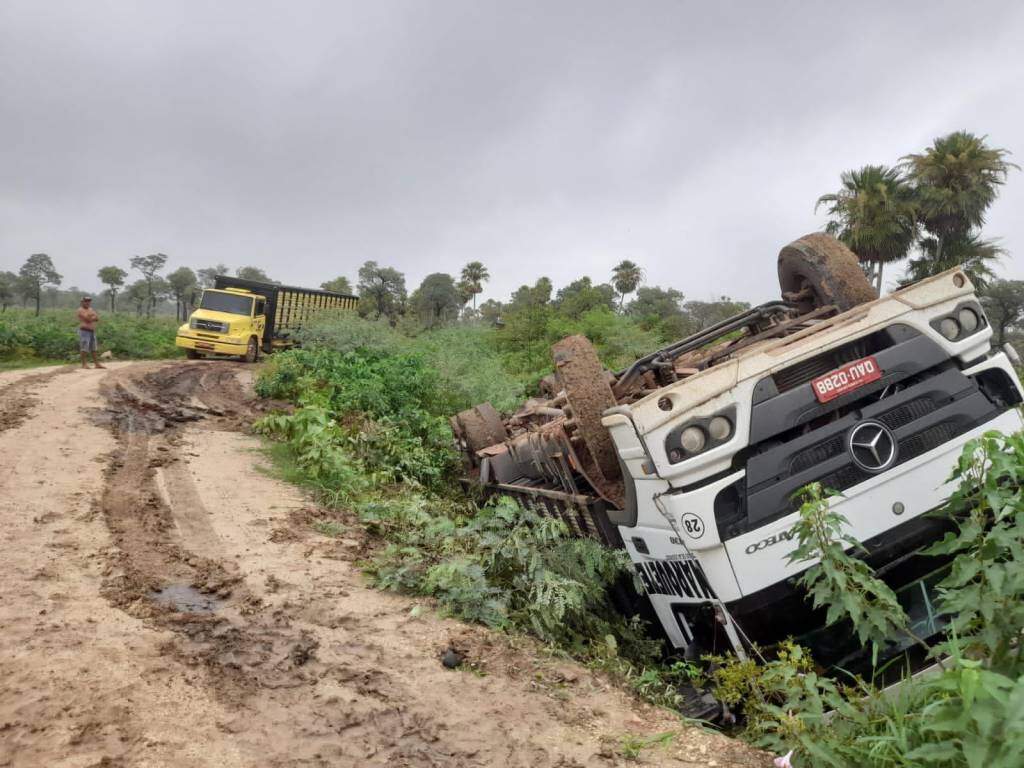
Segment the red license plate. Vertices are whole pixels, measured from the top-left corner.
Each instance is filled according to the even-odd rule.
[[[811,384],[818,402],[825,403],[865,385],[878,380],[882,377],[882,371],[875,357],[870,356],[845,365],[822,376],[813,379]]]
[[[215,345],[201,342],[196,342],[195,347],[199,349],[211,350],[215,349]]]

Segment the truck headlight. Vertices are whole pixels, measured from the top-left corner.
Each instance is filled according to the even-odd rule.
[[[706,434],[702,428],[696,426],[692,426],[684,429],[680,437],[680,442],[684,450],[688,453],[694,454],[700,452],[705,447],[707,440]]]
[[[723,441],[729,438],[732,433],[732,423],[724,416],[716,416],[709,421],[708,430],[712,439],[716,441]]]
[[[976,312],[968,306],[959,311],[957,318],[960,326],[966,334],[973,333],[979,326],[980,320]]]
[[[950,341],[954,340],[960,335],[961,327],[958,321],[950,316],[941,320],[939,324],[939,330],[942,335]]]
[[[732,406],[709,416],[691,419],[671,430],[665,440],[666,454],[673,465],[728,442],[735,435],[736,413],[736,406]]]
[[[959,305],[949,314],[932,319],[929,324],[949,341],[960,341],[986,327],[987,323],[981,307],[977,302],[969,301]]]

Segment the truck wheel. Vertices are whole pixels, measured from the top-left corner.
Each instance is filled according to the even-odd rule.
[[[251,337],[247,346],[247,351],[243,358],[244,362],[249,363],[254,363],[258,361],[259,353],[259,345],[257,340],[255,337]]]
[[[573,335],[565,338],[553,345],[552,350],[558,379],[566,394],[568,406],[575,429],[604,479],[613,482],[619,479],[619,466],[618,457],[610,434],[601,422],[603,412],[617,403],[609,385],[605,371],[592,344],[584,335]]]
[[[473,454],[482,449],[505,441],[509,436],[500,415],[489,402],[485,402],[457,414],[452,420],[453,429],[465,444],[468,451]]]
[[[187,359],[192,360],[202,359],[203,356],[194,349],[186,349],[186,355]]]
[[[783,299],[797,306],[800,311],[807,312],[829,305],[834,305],[842,312],[855,306],[878,299],[877,293],[864,273],[855,254],[835,238],[823,233],[813,233],[804,236],[784,247],[778,256],[778,273]]]

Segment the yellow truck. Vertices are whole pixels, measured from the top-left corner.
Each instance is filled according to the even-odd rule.
[[[188,322],[178,329],[176,343],[190,359],[212,356],[236,356],[248,362],[256,362],[261,351],[267,353],[295,345],[294,332],[317,313],[327,310],[354,310],[359,300],[356,296],[241,279],[228,276],[216,276],[213,288],[204,289],[199,306],[191,315]]]

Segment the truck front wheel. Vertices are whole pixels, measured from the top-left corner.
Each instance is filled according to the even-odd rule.
[[[249,363],[254,363],[258,361],[259,351],[259,345],[257,340],[255,337],[251,337],[247,346],[247,351],[243,358],[244,362]]]

